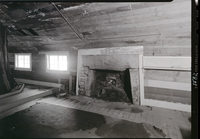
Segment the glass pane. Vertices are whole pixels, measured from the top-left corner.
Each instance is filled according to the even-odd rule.
[[[66,57],[68,56],[59,56],[59,70],[67,70],[67,64]]]
[[[58,56],[54,55],[50,55],[50,70],[58,70]]]
[[[24,67],[24,61],[21,59],[19,59],[18,62],[18,67]]]
[[[30,55],[15,55],[15,66],[21,68],[30,68]]]

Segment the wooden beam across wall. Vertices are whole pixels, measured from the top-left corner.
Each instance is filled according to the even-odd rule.
[[[190,71],[191,69],[191,57],[174,56],[144,56],[143,59],[143,65],[144,69],[157,69],[174,70],[178,70],[182,71],[183,70]]]
[[[149,80],[145,79],[144,82],[144,86],[151,87],[162,88],[171,89],[180,90],[187,91],[191,91],[191,84],[189,83],[173,82],[164,81],[156,80]]]
[[[23,79],[15,78],[16,81],[19,82],[27,84],[30,84],[37,85],[50,87],[63,89],[64,90],[65,89],[65,85],[56,83],[45,82],[32,80]]]

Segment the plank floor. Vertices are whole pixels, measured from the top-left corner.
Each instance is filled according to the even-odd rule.
[[[155,107],[150,107],[142,106],[132,107],[133,111],[129,111],[126,109],[121,109],[118,104],[114,109],[110,104],[111,103],[105,103],[105,102],[101,100],[97,100],[93,102],[89,99],[86,97],[77,96],[57,98],[53,96],[49,96],[44,98],[36,100],[30,102],[12,109],[0,114],[0,119],[4,117],[12,114],[16,112],[27,108],[37,103],[45,103],[57,105],[59,106],[72,108],[80,110],[87,111],[103,115],[121,119],[133,122],[140,123],[146,123],[150,124],[154,126],[158,129],[162,129],[162,131],[166,134],[166,138],[179,139],[185,139],[183,138],[181,133],[180,128],[186,129],[191,132],[191,124],[189,120],[187,120],[191,117],[191,113],[184,112],[166,109]],[[123,103],[120,105],[127,105],[127,107],[131,107],[126,104],[121,102],[117,104]],[[141,109],[143,111],[137,111]]]

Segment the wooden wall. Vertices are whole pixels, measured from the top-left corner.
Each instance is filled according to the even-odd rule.
[[[78,32],[81,36],[85,37],[85,41],[80,40],[69,26],[59,14],[57,11],[50,11],[54,7],[48,3],[47,4],[41,3],[34,5],[48,10],[44,15],[45,16],[34,15],[34,18],[29,18],[25,19],[21,17],[16,19],[16,26],[23,28],[31,28],[40,35],[38,36],[22,36],[12,35],[8,36],[9,52],[17,52],[49,50],[55,51],[58,50],[79,49],[94,48],[113,47],[136,46],[144,46],[144,55],[149,56],[191,56],[191,0],[174,0],[171,2],[141,2],[101,3],[90,3],[70,8],[60,9],[64,16],[68,19],[71,24]],[[29,8],[31,4],[27,4],[27,8]],[[14,20],[16,18],[10,15]]]
[[[173,89],[163,88],[151,87],[145,86],[144,90],[145,96],[145,98],[150,99],[159,100],[163,101],[179,103],[191,105],[191,90],[185,90]],[[163,81],[169,82],[172,83],[171,86],[176,83],[191,83],[191,72],[187,71],[175,71],[149,70],[145,70],[144,75],[145,73],[144,79],[162,82]]]
[[[73,21],[73,25],[83,34],[85,34],[85,38],[90,42],[86,44],[77,45],[78,48],[86,48],[109,47],[136,46],[144,46],[144,56],[152,56],[156,55],[163,56],[191,56],[191,0],[175,0],[172,2],[166,2],[156,3],[152,2],[132,3],[92,3],[87,6],[81,8],[89,13],[88,14],[80,15],[76,14],[77,9],[73,9],[64,11],[67,15],[71,15],[69,19]]]

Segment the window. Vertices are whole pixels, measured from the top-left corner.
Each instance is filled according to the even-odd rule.
[[[46,54],[47,64],[47,72],[55,72],[57,71],[67,73],[68,69],[68,58],[67,60],[68,56],[67,58],[68,54],[66,53],[56,54],[56,52],[54,53],[48,53]]]
[[[15,53],[15,70],[20,70],[31,71],[32,70],[31,59],[31,54],[29,53]]]

